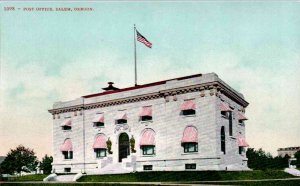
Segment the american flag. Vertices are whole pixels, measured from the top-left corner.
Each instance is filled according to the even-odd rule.
[[[137,36],[137,41],[142,42],[140,43],[146,44],[144,45],[150,48],[152,48],[152,43],[150,42],[142,35],[136,30]]]

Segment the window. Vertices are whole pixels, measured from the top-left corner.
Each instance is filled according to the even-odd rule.
[[[229,117],[229,112],[227,111],[221,111],[221,114],[223,117],[228,119]]]
[[[143,121],[152,121],[152,106],[147,106],[143,107],[139,115],[140,116],[140,120]]]
[[[196,143],[185,143],[183,144],[184,148],[184,152],[186,153],[193,152],[198,152],[198,144]]]
[[[239,154],[243,154],[245,150],[244,147],[239,146]]]
[[[115,122],[117,122],[117,124],[126,124],[127,122],[127,120],[123,119],[119,119]]]
[[[143,168],[145,170],[153,170],[153,165],[144,165]]]
[[[71,130],[71,126],[62,126],[62,129],[68,131],[66,130]]]
[[[106,149],[95,149],[96,157],[97,158],[107,157],[106,156]]]
[[[229,136],[232,136],[233,135],[233,131],[232,120],[232,112],[228,112],[229,114]]]
[[[71,172],[71,168],[64,168],[64,172],[69,173]]]
[[[184,115],[195,115],[195,110],[191,109],[187,110],[183,110],[182,113]]]
[[[185,169],[187,170],[192,169],[196,169],[196,164],[185,164]]]
[[[146,146],[142,146],[143,155],[155,155],[155,146],[151,145],[152,146],[148,145]]]
[[[62,152],[64,156],[64,159],[73,159],[73,151],[64,151]]]
[[[141,116],[141,121],[152,121],[152,116]]]
[[[239,124],[242,125],[244,125],[244,121],[243,120],[239,120]]]
[[[225,155],[226,153],[226,148],[225,144],[226,146],[225,137],[225,128],[223,125],[221,128],[221,135],[220,133],[221,137],[221,153],[222,151]]]
[[[97,127],[104,127],[104,123],[102,122],[94,122],[94,126]]]
[[[181,106],[182,115],[195,115],[196,105],[194,102],[194,100],[186,100]]]
[[[117,117],[116,120],[116,124],[126,124],[127,122],[127,114],[123,111],[121,112],[119,112]]]

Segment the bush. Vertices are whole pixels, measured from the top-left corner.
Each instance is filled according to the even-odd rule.
[[[288,160],[290,157],[286,155],[285,157],[275,156],[277,157],[271,157],[273,156],[269,153],[267,153],[260,148],[259,150],[256,150],[252,148],[249,148],[246,153],[246,155],[248,159],[248,167],[252,169],[260,170],[273,169],[282,169],[288,167]]]

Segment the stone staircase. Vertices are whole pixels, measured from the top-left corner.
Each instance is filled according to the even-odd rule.
[[[55,181],[62,182],[72,182],[74,177],[76,176],[73,174],[71,175],[58,175],[55,179]]]
[[[294,168],[285,168],[284,171],[285,172],[290,174],[294,176],[300,176],[300,171]]]
[[[122,162],[113,163],[112,158],[109,157],[102,160],[98,163],[99,167],[98,165],[99,169],[91,172],[87,172],[87,174],[91,175],[108,174],[120,174],[134,172],[135,170],[135,166],[136,156],[137,155],[133,154],[123,159]]]
[[[86,172],[89,175],[94,175],[115,174],[121,174],[133,172],[135,171],[136,167],[135,168],[136,162],[136,156],[137,155],[133,154],[122,160],[122,162],[114,163],[112,157],[109,157],[105,158],[98,162],[98,169]],[[52,181],[63,182],[74,182],[82,176],[83,176],[82,173],[73,174],[61,175],[57,175],[53,173],[45,178],[43,181],[46,182]]]
[[[114,164],[110,164],[100,170],[99,174],[103,175],[104,174],[117,174],[130,173],[131,171],[124,168],[123,169],[122,163],[112,163]]]
[[[83,175],[80,173],[76,174],[77,175],[73,174],[63,175],[58,175],[54,173],[51,174],[47,176],[47,177],[42,180],[45,182],[72,182],[76,181],[76,178],[74,177],[78,177],[78,174],[79,174]]]

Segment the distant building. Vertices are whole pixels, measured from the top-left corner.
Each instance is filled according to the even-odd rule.
[[[111,169],[131,171],[152,171],[199,170],[248,170],[245,149],[248,145],[245,139],[245,109],[248,105],[242,94],[237,92],[223,81],[214,73],[199,74],[121,89],[112,86],[110,81],[108,88],[103,88],[104,92],[83,96],[77,99],[65,102],[55,102],[50,112],[53,116],[53,172],[59,173],[70,172],[103,173]]]
[[[285,157],[283,156],[287,155],[291,157],[293,157],[296,152],[299,151],[300,151],[300,146],[298,147],[294,147],[280,148],[277,150],[278,154],[278,156]]]

